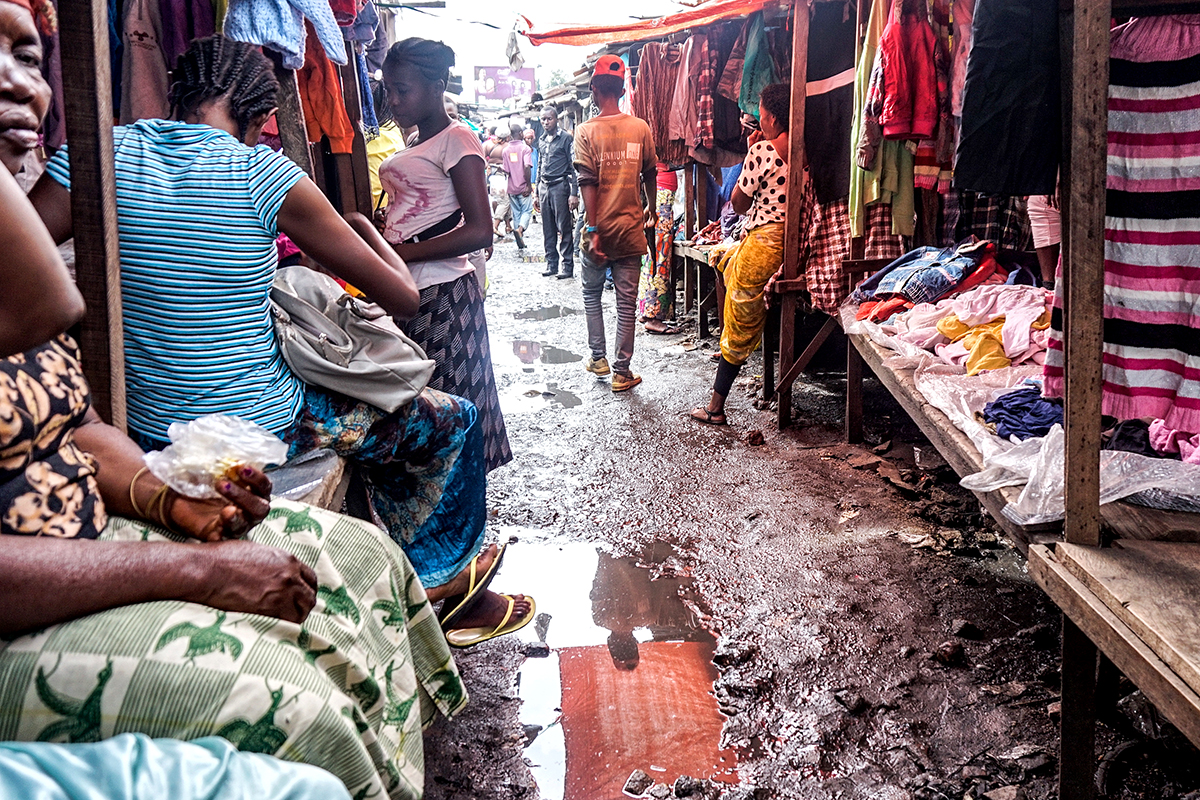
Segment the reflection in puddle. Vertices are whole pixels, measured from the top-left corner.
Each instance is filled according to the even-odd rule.
[[[620,797],[625,780],[634,769],[643,769],[658,782],[671,784],[680,774],[735,781],[736,756],[718,747],[723,721],[710,690],[717,674],[710,660],[716,645],[678,595],[691,578],[664,577],[652,582],[650,570],[638,566],[638,559],[616,559],[585,543],[522,546],[514,549],[494,587],[499,591],[526,591],[538,599],[539,619],[519,635],[529,642],[541,635],[553,649],[549,659],[527,659],[518,678],[522,704],[521,721],[534,736],[525,753],[545,800],[577,800]],[[644,561],[661,562],[673,553],[664,543]]]
[[[501,409],[504,414],[527,413],[547,408],[555,408],[562,409],[578,407],[583,403],[582,399],[574,393],[558,388],[556,383],[551,382],[538,387],[518,386],[501,393],[500,398]]]
[[[552,364],[572,363],[582,361],[583,357],[569,351],[536,341],[528,340],[513,340],[513,352],[519,361],[525,364],[530,365],[539,360],[543,363]]]
[[[524,320],[535,320],[542,321],[580,314],[579,310],[559,305],[554,305],[520,312],[514,314],[515,319]]]

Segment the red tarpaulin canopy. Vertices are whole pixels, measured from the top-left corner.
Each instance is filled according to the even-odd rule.
[[[689,28],[703,26],[725,19],[747,15],[767,7],[788,4],[786,0],[715,0],[701,6],[658,18],[611,25],[580,26],[543,32],[532,31],[533,24],[525,17],[526,29],[520,32],[534,45],[549,43],[573,45],[590,45],[638,41],[663,37]]]

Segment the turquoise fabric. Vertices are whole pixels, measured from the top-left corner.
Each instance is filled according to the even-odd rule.
[[[167,739],[152,739],[142,734],[123,734],[95,744],[0,743],[0,798],[21,798],[25,800],[231,800],[350,800],[350,795],[340,780],[316,766],[279,760],[272,756],[240,752],[224,739],[212,736],[189,742]]]
[[[767,38],[763,12],[759,11],[752,15],[747,23],[749,27],[747,38],[743,74],[740,91],[739,105],[742,111],[757,118],[762,90],[767,86],[778,81],[778,78]]]

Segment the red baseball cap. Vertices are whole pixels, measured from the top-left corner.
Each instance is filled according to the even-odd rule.
[[[620,57],[613,55],[603,55],[597,61],[594,66],[592,78],[604,75],[612,75],[620,78],[624,81],[626,74],[626,67],[623,61]]]

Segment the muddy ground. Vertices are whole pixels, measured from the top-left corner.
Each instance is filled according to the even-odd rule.
[[[795,423],[779,432],[773,412],[754,408],[762,362],[756,355],[729,396],[729,428],[700,426],[684,415],[708,395],[716,340],[695,341],[694,315],[680,336],[648,336],[639,329],[634,364],[645,383],[618,396],[582,368],[587,353],[579,283],[540,277],[543,264],[519,262],[513,243],[496,247],[487,306],[495,369],[516,460],[490,475],[489,512],[497,538],[516,538],[497,587],[559,598],[545,582],[574,568],[561,554],[591,547],[669,583],[697,626],[716,638],[714,697],[725,719],[720,745],[737,751],[737,773],[719,785],[727,798],[980,798],[1013,785],[993,797],[1055,797],[1060,615],[1026,574],[1022,558],[1005,543],[885,390],[871,379],[866,384],[867,443],[856,447],[842,443],[843,378],[836,348],[823,359],[828,370],[803,377],[794,391]],[[436,800],[562,800],[564,789],[546,770],[546,751],[525,746],[552,722],[530,723],[531,682],[540,680],[530,643],[542,638],[557,652],[572,631],[550,621],[567,613],[543,599],[541,628],[477,647],[458,657],[473,703],[458,720],[440,723],[427,735],[427,796]],[[1100,776],[1110,798],[1181,797],[1200,787],[1196,753],[1132,695],[1099,731]],[[584,604],[593,578],[581,567],[579,591]],[[622,774],[641,768],[654,778],[653,763],[626,763]],[[541,254],[540,235],[534,230],[528,252]],[[621,794],[598,790],[585,795],[604,800]],[[703,783],[691,796],[717,796]],[[606,293],[611,347],[612,294]]]

